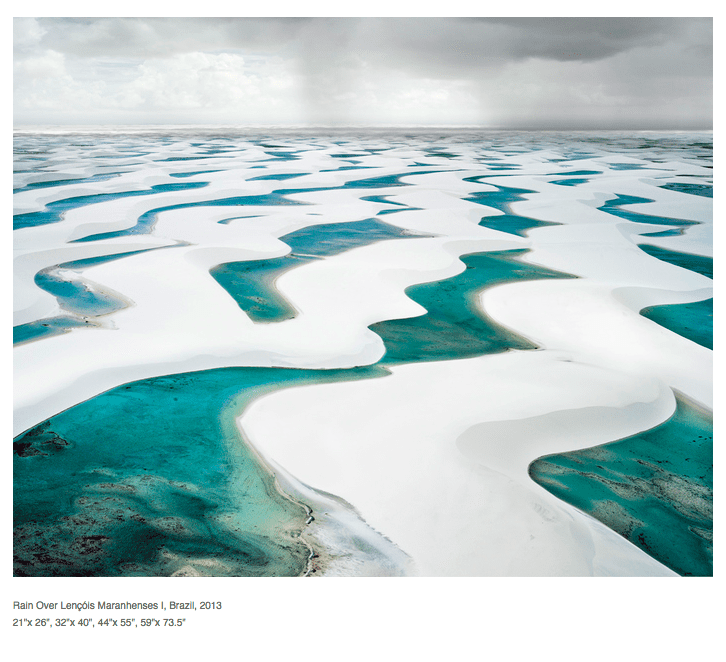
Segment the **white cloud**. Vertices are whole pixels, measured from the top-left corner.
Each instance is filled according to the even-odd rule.
[[[195,52],[182,54],[163,60],[154,60],[146,62],[139,67],[140,75],[121,92],[120,98],[127,94],[142,100],[143,104],[152,109],[224,108],[233,103],[243,102],[250,97],[258,96],[260,92],[257,77],[248,75],[242,57],[230,54],[215,55]]]
[[[21,86],[34,83],[45,79],[63,77],[67,76],[65,65],[65,59],[62,54],[51,51],[47,51],[39,55],[29,57],[15,62],[14,67],[15,84]]]
[[[14,18],[13,23],[13,34],[14,48],[17,53],[36,46],[39,44],[44,34],[48,31],[43,28],[35,18]]]
[[[585,128],[620,128],[629,121],[634,128],[684,128],[710,125],[712,100],[712,22],[707,19],[389,19],[43,19],[15,19],[15,118],[17,123],[135,123],[374,123],[491,124],[510,127]]]

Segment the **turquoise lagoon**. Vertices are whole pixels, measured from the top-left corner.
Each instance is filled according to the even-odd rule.
[[[265,393],[307,384],[387,377],[389,365],[455,359],[511,350],[537,350],[535,343],[495,323],[475,304],[478,293],[490,286],[526,279],[573,277],[523,261],[524,249],[475,253],[461,256],[465,269],[454,277],[408,287],[406,294],[427,309],[420,317],[379,321],[369,327],[382,338],[386,351],[379,364],[342,370],[238,367],[166,375],[124,384],[44,420],[14,439],[14,573],[19,576],[144,576],[197,573],[224,576],[297,576],[310,571],[312,550],[304,532],[316,513],[309,502],[278,481],[274,471],[249,445],[234,421],[246,406]],[[678,394],[678,410],[670,420],[652,430],[591,449],[538,459],[530,467],[531,478],[560,498],[595,517],[682,575],[712,575],[712,415]],[[327,155],[336,162],[321,171],[367,168],[366,160],[405,147],[401,171],[349,181],[341,186],[276,190],[259,196],[231,196],[175,204],[167,201],[143,213],[128,230],[96,233],[76,241],[75,246],[153,232],[159,211],[215,205],[243,211],[248,205],[274,207],[306,204],[288,196],[308,191],[345,190],[368,201],[391,205],[379,215],[408,207],[368,189],[398,189],[416,184],[415,175],[465,170],[461,178],[484,189],[461,198],[502,212],[483,216],[480,225],[526,238],[529,229],[553,224],[513,213],[510,203],[537,195],[532,189],[488,183],[490,177],[516,175],[527,169],[521,155],[539,149],[541,139],[563,154],[561,172],[547,173],[553,182],[572,188],[609,170],[634,171],[659,163],[664,149],[704,160],[709,145],[676,137],[661,142],[624,136],[619,143],[611,138],[502,137],[496,133],[489,141],[457,133],[441,135],[396,134],[340,140]],[[293,134],[268,137],[197,135],[184,156],[164,150],[185,137],[109,135],[105,152],[86,158],[98,146],[66,136],[16,136],[16,193],[109,179],[140,164],[161,163],[180,168],[169,177],[199,179],[132,191],[64,198],[37,212],[17,214],[15,228],[39,228],[59,221],[67,210],[112,199],[206,188],[207,179],[251,146],[265,148],[265,157],[246,163],[248,180],[282,181],[310,173],[305,155],[329,148],[328,138]],[[274,281],[287,270],[376,241],[425,237],[374,218],[309,226],[280,238],[291,248],[285,257],[220,264],[209,273],[255,323],[275,324],[296,316],[295,306],[278,292]],[[107,259],[123,259],[135,250],[55,265],[37,273],[35,283],[56,297],[66,313],[14,327],[14,343],[42,343],[57,333],[94,333],[94,321],[126,304],[83,278],[83,268]],[[712,301],[644,309],[641,314],[702,345],[712,347]],[[661,224],[680,234],[693,222],[647,214],[648,199],[610,191],[602,210],[633,222]],[[653,256],[712,277],[712,260],[640,245]],[[599,156],[616,151],[642,160],[639,164],[598,163],[598,169],[575,170],[568,162]],[[64,148],[88,168],[85,178],[64,174]],[[663,186],[686,195],[706,197],[706,184],[676,184]],[[295,171],[260,173],[291,162]],[[624,211],[621,206],[639,202],[643,213]],[[208,169],[198,169],[199,159],[213,159]],[[75,270],[80,278],[65,278],[62,269]],[[446,159],[440,168],[425,160]]]
[[[165,575],[193,570],[217,575],[280,576],[305,574],[311,550],[301,537],[312,509],[280,489],[271,470],[246,443],[233,421],[245,406],[264,393],[297,385],[386,377],[388,365],[411,361],[452,359],[537,346],[475,313],[474,292],[512,280],[569,276],[517,261],[523,250],[463,256],[466,269],[456,277],[407,289],[411,298],[425,304],[430,313],[421,317],[380,323],[371,327],[383,338],[387,352],[377,365],[345,370],[299,370],[279,368],[227,368],[159,377],[126,384],[69,409],[28,430],[14,440],[15,575],[79,576],[92,575]],[[296,246],[310,242],[314,227],[289,241]],[[359,243],[360,227],[352,222],[348,244]],[[345,223],[332,229],[319,227],[322,236],[344,233]],[[270,306],[279,299],[268,299],[274,287],[259,290]],[[320,241],[319,253],[333,251],[325,241]]]
[[[530,477],[563,500],[590,514],[681,575],[708,576],[713,575],[713,421],[712,414],[677,394],[677,408],[673,416],[663,424],[640,434],[597,447],[540,458],[529,466]]]
[[[306,573],[311,550],[301,537],[311,510],[281,489],[270,470],[245,441],[233,421],[247,403],[265,393],[290,386],[374,377],[384,373],[382,368],[370,367],[343,371],[310,371],[273,368],[230,368],[165,376],[122,385],[54,416],[14,439],[14,572],[20,576],[149,576],[198,571],[219,576],[296,576]]]

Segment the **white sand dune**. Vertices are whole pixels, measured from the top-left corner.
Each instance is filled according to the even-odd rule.
[[[656,379],[630,377],[614,371],[570,361],[562,351],[514,352],[468,360],[418,364],[393,368],[391,376],[376,380],[290,389],[259,399],[243,414],[239,423],[255,447],[306,484],[346,496],[369,524],[392,539],[414,559],[417,573],[434,576],[633,575],[666,575],[670,572],[617,534],[538,487],[527,476],[527,465],[542,454],[598,444],[628,435],[660,423],[674,411],[673,393]]]
[[[655,164],[625,154],[607,153],[561,162],[568,145],[555,136],[543,150],[518,145],[509,152],[471,142],[451,145],[458,159],[428,156],[425,140],[344,159],[332,156],[357,150],[323,141],[300,152],[298,160],[271,162],[270,149],[250,144],[232,154],[196,161],[159,161],[197,153],[185,142],[117,163],[129,171],[109,180],[18,192],[16,212],[39,211],[45,203],[73,196],[134,190],[170,182],[169,173],[218,170],[178,181],[209,181],[208,187],[115,199],[69,210],[59,223],[15,230],[15,325],[64,313],[56,299],[33,283],[38,271],[71,260],[143,249],[165,247],[78,270],[76,274],[128,299],[133,305],[103,317],[104,328],[82,329],[14,347],[15,435],[63,410],[122,383],[163,374],[228,366],[276,366],[326,369],[374,364],[385,354],[382,340],[366,327],[378,321],[423,315],[426,311],[404,294],[407,286],[455,276],[465,268],[459,257],[467,253],[529,248],[522,260],[571,274],[578,278],[520,281],[487,289],[477,299],[483,311],[495,321],[537,343],[541,350],[393,367],[391,375],[380,379],[293,388],[257,399],[239,421],[251,443],[290,480],[342,497],[413,560],[414,572],[425,575],[667,575],[672,572],[606,527],[551,495],[528,478],[527,465],[539,456],[609,442],[655,426],[673,414],[673,388],[712,408],[712,352],[638,315],[644,306],[702,300],[712,296],[712,280],[646,255],[635,244],[646,243],[703,255],[712,255],[712,199],[661,189],[662,184],[711,171],[673,156]],[[218,263],[281,257],[291,249],[279,238],[307,226],[365,220],[394,204],[411,207],[378,219],[427,236],[383,241],[311,262],[284,273],[274,285],[299,313],[293,320],[256,325],[208,273]],[[151,233],[78,243],[68,243],[95,233],[129,229],[143,213],[166,206],[209,202],[226,197],[265,195],[275,190],[342,186],[349,181],[401,174],[407,186],[311,190],[286,196],[302,205],[198,206],[161,211]],[[494,185],[532,190],[510,206],[514,213],[559,224],[530,230],[525,237],[478,226],[482,216],[501,216],[502,211],[465,199],[475,191],[497,190]],[[632,211],[698,221],[679,236],[642,238],[640,234],[671,227],[630,222],[597,208],[618,194],[652,199],[653,203],[628,205]],[[61,172],[92,176],[81,149],[54,155]],[[585,170],[602,172],[575,187],[553,184],[557,174]],[[505,176],[480,164],[493,156],[517,167]],[[628,162],[648,166],[634,171],[611,169],[608,164]],[[252,178],[285,173],[307,173],[286,181]],[[480,174],[496,175],[479,184],[463,180]],[[111,145],[102,168],[113,172]],[[340,171],[355,161],[370,168]],[[389,203],[361,199],[383,195]]]
[[[482,238],[452,241],[442,238],[392,240],[363,247],[294,269],[278,279],[277,288],[299,311],[297,318],[276,324],[253,324],[208,272],[218,262],[259,258],[261,253],[243,249],[182,247],[178,249],[143,253],[86,269],[87,276],[136,302],[134,306],[110,315],[114,330],[83,330],[15,347],[15,433],[76,403],[127,381],[173,372],[236,365],[331,368],[371,364],[379,360],[385,351],[381,340],[366,327],[381,320],[420,315],[426,311],[402,293],[411,284],[453,276],[464,268],[457,255],[482,250],[509,248],[518,244],[486,239],[492,235],[482,230]],[[269,255],[275,256],[281,253],[275,241]]]

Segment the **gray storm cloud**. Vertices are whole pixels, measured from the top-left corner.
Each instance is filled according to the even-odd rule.
[[[278,18],[44,18],[15,20],[15,123],[75,121],[289,123],[461,123],[534,128],[710,128],[712,120],[712,20],[695,18]],[[69,89],[87,100],[75,114],[67,105]],[[144,86],[156,80],[153,93]],[[185,99],[183,113],[177,100]]]

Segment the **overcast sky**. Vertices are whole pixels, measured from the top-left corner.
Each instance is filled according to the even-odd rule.
[[[14,23],[14,124],[295,124],[478,125],[507,128],[596,129],[710,129],[712,125],[712,18],[400,18],[292,18],[15,18]]]

